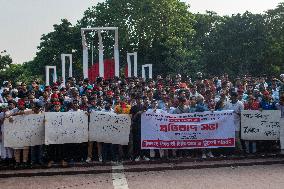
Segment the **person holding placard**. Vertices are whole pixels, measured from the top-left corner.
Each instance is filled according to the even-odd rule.
[[[3,163],[3,165],[8,165],[12,163],[12,153],[13,153],[11,148],[4,147],[4,134],[2,133],[4,125],[3,127],[3,125],[5,117],[6,112],[9,111],[8,107],[8,103],[0,103],[0,123],[1,133],[0,131],[1,139],[0,148],[1,164]],[[9,103],[10,103],[14,104],[10,101]],[[13,104],[14,108],[16,107]],[[11,105],[10,106],[11,108]]]
[[[262,96],[262,100],[260,102],[260,110],[275,110],[277,109],[276,104],[272,98],[272,97],[269,91],[265,90],[261,92]],[[267,153],[271,152],[277,148],[277,142],[275,141],[271,141],[265,140],[267,141],[260,141],[260,151]]]
[[[118,145],[109,143],[100,143],[102,146],[102,160],[103,162],[107,160],[109,157],[112,162],[116,162],[119,161],[120,157],[119,159]],[[110,101],[106,101],[104,105],[104,107],[101,111],[103,112],[107,112],[112,114],[116,114],[112,108],[111,102]]]
[[[241,118],[241,111],[244,110],[244,104],[240,101],[238,99],[238,93],[236,92],[231,92],[231,101],[226,103],[226,104],[224,108],[226,110],[233,110],[234,116],[235,133],[236,149],[237,153],[242,153],[243,151],[242,145],[241,142],[240,134]]]
[[[277,108],[281,111],[280,128],[280,146],[281,150],[280,153],[283,154],[284,154],[284,91],[282,91],[280,95],[280,100],[278,106],[277,104]]]
[[[90,97],[89,100],[89,104],[87,110],[89,116],[91,112],[96,111],[100,111],[102,110],[101,107],[97,106],[96,97]],[[89,163],[92,161],[93,155],[93,146],[94,142],[93,141],[89,141],[88,144],[87,153],[87,157],[86,162]],[[98,157],[100,158],[98,159],[102,161],[102,157]]]
[[[151,107],[145,112],[148,113],[152,113],[163,114],[166,112],[158,107],[158,102],[155,100],[153,100],[151,104]],[[154,149],[150,149],[150,156],[151,158],[155,158],[156,156],[156,151]],[[165,151],[163,149],[159,149],[159,152],[158,150],[160,158],[164,158],[165,154]],[[149,161],[149,158],[145,156],[143,156],[143,159],[147,161]],[[134,160],[137,161],[137,158]],[[166,151],[166,155],[168,155],[167,153]]]
[[[62,166],[67,168],[68,164],[66,160],[67,159],[66,154],[66,149],[64,148],[64,144],[51,144],[47,146],[47,152],[48,156],[47,158],[48,162],[47,167],[50,168],[54,163],[54,161],[60,161]],[[62,104],[58,101],[54,101],[53,104],[53,108],[51,112],[62,112],[61,105]]]
[[[245,102],[244,107],[245,110],[258,110],[260,109],[260,105],[258,101],[253,95],[249,95],[248,100],[249,101]],[[246,151],[246,153],[256,153],[257,149],[257,145],[255,141],[245,141]]]
[[[85,148],[84,144],[80,143],[70,143],[68,144],[64,144],[64,145],[67,150],[67,157],[70,162],[73,162],[77,160],[77,161],[81,161],[85,159]],[[70,108],[68,112],[77,112],[84,111],[78,107],[80,107],[79,102],[77,99],[73,99],[73,100],[70,104]],[[81,157],[84,156],[83,158]],[[87,112],[86,113],[87,115]]]
[[[32,146],[31,149],[31,166],[35,165],[33,164],[38,164],[43,165],[43,151],[44,145],[39,145],[35,146]],[[42,107],[41,103],[37,102],[33,105],[32,110],[34,114],[40,114],[44,113],[42,111],[43,105]]]
[[[136,99],[136,103],[133,107],[132,105],[130,112],[132,121],[131,128],[130,132],[131,132],[130,136],[131,136],[133,143],[133,155],[132,159],[134,159],[137,161],[141,159],[141,157],[147,156],[147,150],[141,150],[141,114],[146,111],[146,110],[143,103],[143,99],[139,96],[137,96]]]
[[[2,134],[2,141],[3,141],[1,145],[1,158],[4,159],[7,164],[11,163],[12,162],[13,154],[13,149],[8,147],[4,147],[4,134]],[[4,119],[8,118],[17,112],[19,110],[15,107],[17,106],[17,102],[13,100],[9,100],[11,101],[8,101],[8,108],[3,111],[4,113]],[[3,131],[3,127],[1,127],[1,131]]]
[[[130,114],[131,106],[127,103],[127,99],[123,99],[123,101],[119,95],[116,95],[116,99],[114,108],[114,112],[117,114]],[[124,153],[123,146],[121,145],[112,145],[113,147],[116,146],[118,147],[118,151],[120,156],[120,158],[124,158]]]
[[[212,103],[211,103],[212,99],[207,102],[209,103],[205,103],[204,98],[202,95],[198,95],[200,96],[197,96],[196,101],[197,102],[196,107],[196,112],[202,112],[209,111],[209,107],[210,108],[214,108],[212,107],[215,106],[215,104],[215,102],[214,105],[211,105],[211,104],[214,104]],[[206,148],[202,148],[204,149],[201,149],[202,155],[202,159],[206,159],[208,157],[212,158],[215,156],[213,155],[211,150]],[[209,94],[208,93],[207,90],[205,93]],[[214,109],[210,110],[212,111],[213,110],[214,112]],[[210,106],[210,105],[213,106],[211,107]]]
[[[24,166],[23,167],[29,166],[28,165],[29,148],[30,147],[26,146],[22,148],[14,148],[15,167],[16,168]],[[26,109],[25,105],[25,101],[22,99],[21,98],[18,102],[18,107],[17,107],[11,111],[14,111],[7,117],[9,117],[9,121],[12,122],[14,121],[12,116],[21,115],[27,114],[31,112],[31,110]],[[23,156],[22,163],[21,161],[21,152]],[[25,97],[24,95],[23,97]]]

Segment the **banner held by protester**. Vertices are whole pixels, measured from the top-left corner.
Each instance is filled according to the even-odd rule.
[[[244,140],[279,140],[280,134],[280,116],[281,114],[279,110],[266,110],[262,111],[252,110],[243,110],[241,114],[241,138]]]
[[[80,111],[76,112],[46,112],[45,115],[46,122],[45,123],[45,143],[46,145],[53,144],[76,143],[80,143],[87,142],[88,140],[88,117],[84,111]]]
[[[17,148],[22,148],[28,146],[33,146],[40,145],[44,144],[44,114],[34,114],[30,115],[20,115],[12,117],[9,119],[5,119],[4,126],[4,133],[3,131],[4,139],[4,146],[6,147]]]
[[[235,147],[235,129],[233,117],[233,111],[222,111],[218,112],[209,112],[181,114],[166,114],[146,113],[142,114],[141,131],[141,149],[183,149],[206,148],[231,147]]]
[[[103,112],[93,112],[90,114],[89,135],[89,140],[92,141],[102,142],[115,144],[128,145],[131,121],[130,116],[125,114],[118,114]]]

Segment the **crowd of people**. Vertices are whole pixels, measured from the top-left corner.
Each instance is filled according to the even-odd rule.
[[[88,163],[94,161],[104,162],[109,161],[119,161],[125,159],[136,161],[143,159],[147,161],[157,158],[197,157],[204,158],[211,158],[215,156],[224,156],[248,153],[255,153],[279,149],[279,143],[275,141],[242,141],[240,137],[240,114],[242,110],[280,110],[284,116],[284,74],[281,74],[279,80],[275,77],[257,77],[245,76],[232,79],[226,74],[219,77],[204,78],[203,74],[198,72],[194,81],[190,78],[179,75],[163,77],[159,74],[155,79],[129,78],[116,78],[108,80],[99,77],[94,83],[86,79],[77,82],[75,78],[68,78],[65,85],[58,81],[50,86],[41,85],[36,79],[29,85],[23,82],[14,83],[10,81],[4,81],[0,93],[0,124],[2,132],[4,119],[13,120],[13,116],[24,114],[40,114],[44,112],[86,111],[87,114],[93,111],[101,111],[119,114],[130,114],[132,122],[128,146],[102,143],[96,141],[79,144],[45,145],[13,149],[4,147],[2,133],[1,154],[2,164],[12,164],[17,167],[38,164],[45,164],[50,168],[54,162],[60,162],[64,167],[73,162],[83,161]],[[152,112],[177,114],[210,111],[221,111],[223,110],[234,110],[234,116],[236,124],[236,145],[235,149],[167,150],[142,150],[140,145],[141,135],[141,113],[146,112]]]

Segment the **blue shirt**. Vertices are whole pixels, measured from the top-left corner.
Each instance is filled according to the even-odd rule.
[[[203,103],[198,103],[196,106],[196,112],[200,112],[209,111],[208,107],[206,107],[208,106]]]
[[[263,99],[260,103],[260,107],[264,110],[276,110],[276,106],[274,102],[268,102],[264,100]]]

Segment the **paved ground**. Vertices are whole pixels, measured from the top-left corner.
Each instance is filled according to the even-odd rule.
[[[251,189],[284,189],[284,164],[279,164],[277,165],[263,165],[240,167],[212,168],[201,169],[181,170],[156,171],[148,172],[135,172],[115,173],[101,174],[75,175],[61,176],[39,177],[17,178],[4,178],[0,179],[0,188],[3,189],[65,189],[73,188],[78,189],[114,189],[112,188],[119,189],[167,189],[165,188],[173,189],[178,188],[191,189],[189,188],[200,189],[198,188],[213,189],[238,189],[242,188]],[[113,167],[113,169],[121,169],[121,167]]]

